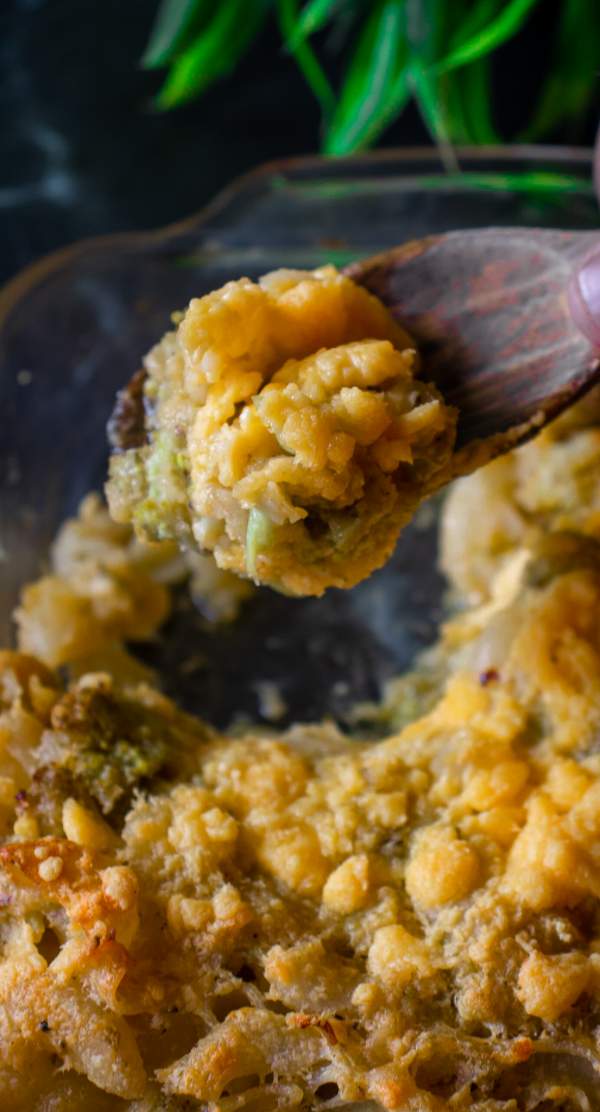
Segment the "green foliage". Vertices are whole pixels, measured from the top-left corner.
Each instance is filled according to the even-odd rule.
[[[185,28],[174,29],[170,45],[164,42],[163,51],[173,50],[167,77],[157,97],[157,105],[162,108],[172,108],[187,102],[197,96],[217,78],[224,76],[233,69],[261,27],[269,7],[269,0],[226,0],[216,5],[205,5],[211,10],[198,32],[188,42]],[[168,6],[181,8],[181,0],[170,0]],[[205,7],[204,0],[197,1],[197,10]],[[181,50],[176,45],[178,36],[181,38]],[[193,17],[188,14],[186,22],[188,26]]]
[[[515,35],[521,28],[534,8],[540,0],[509,0],[493,18],[483,27],[474,33],[463,36],[462,40],[437,66],[438,72],[448,72],[487,56]]]
[[[434,140],[450,149],[453,143],[495,143],[511,137],[499,135],[494,119],[491,70],[494,53],[522,32],[541,0],[282,0],[162,0],[142,63],[145,68],[167,68],[166,78],[155,101],[162,110],[177,107],[200,95],[211,83],[231,72],[258,36],[269,16],[277,20],[285,49],[294,60],[320,104],[323,121],[323,150],[330,155],[344,155],[370,147],[413,98]],[[565,124],[576,125],[585,119],[600,85],[600,0],[564,0],[555,7],[555,37],[541,94],[519,139],[541,139]],[[334,45],[342,58],[342,78],[336,90],[328,73]]]
[[[194,23],[198,24],[199,19],[206,5],[199,0],[162,0],[148,44],[142,60],[142,65],[146,68],[156,68],[164,66],[171,62],[178,51],[183,49],[189,32]]]
[[[329,114],[333,109],[335,102],[335,94],[314,52],[306,40],[306,36],[299,34],[299,15],[296,0],[279,0],[276,6],[282,34],[289,50],[294,56],[307,82],[320,103],[324,114]]]
[[[566,122],[577,123],[584,119],[591,99],[598,103],[598,90],[600,82],[600,3],[583,0],[564,0],[555,31],[555,41],[549,69],[539,101],[528,128],[520,138],[526,140],[534,140],[539,135],[544,135]]]
[[[369,146],[405,105],[410,93],[407,66],[407,46],[404,33],[402,6],[395,0],[377,0],[357,39],[335,110],[325,136],[324,147],[327,153],[340,155]]]

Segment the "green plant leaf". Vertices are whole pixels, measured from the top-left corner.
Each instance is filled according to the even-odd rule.
[[[409,82],[423,120],[432,137],[442,148],[446,148],[445,160],[452,161],[452,155],[448,159],[451,136],[449,117],[448,81],[441,80],[434,71],[439,49],[447,33],[448,8],[444,0],[406,0],[406,36],[409,52]],[[460,131],[462,120],[456,124]]]
[[[597,96],[600,89],[600,6],[596,0],[564,0],[558,22],[548,75],[530,124],[519,137],[520,141],[529,141],[544,135],[566,120],[580,118],[590,105],[595,91]]]
[[[309,0],[297,18],[295,28],[288,43],[289,48],[293,49],[300,42],[322,29],[332,19],[343,4],[344,0]]]
[[[503,142],[493,123],[492,110],[492,100],[490,84],[489,59],[483,58],[447,76],[460,86],[465,108],[465,113],[469,122],[469,141],[478,144],[495,144]]]
[[[445,99],[452,143],[475,143],[471,122],[466,113],[462,88],[460,83],[454,74],[440,79],[445,85],[443,95]]]
[[[182,43],[190,26],[206,5],[204,0],[162,0],[154,22],[149,40],[141,60],[142,67],[148,69],[159,68],[169,62]]]
[[[453,49],[447,56],[437,64],[438,73],[445,73],[476,60],[495,50],[519,31],[539,0],[510,0],[502,8],[499,14],[489,22],[485,28],[471,36]]]
[[[347,154],[363,148],[372,142],[405,105],[410,95],[408,78],[406,41],[404,31],[403,0],[378,0],[359,36],[347,73],[336,110],[325,138],[325,152],[334,155]]]
[[[295,31],[298,19],[298,13],[296,0],[277,0],[277,11],[280,25],[284,39],[288,48],[293,55],[309,86],[320,103],[325,116],[332,112],[335,104],[335,95],[326,75],[310,45],[303,39],[295,40]]]
[[[256,0],[249,6],[245,0],[229,0],[217,6],[212,19],[198,36],[171,65],[167,78],[156,99],[157,106],[162,109],[168,109],[187,103],[218,78],[232,70],[262,25],[269,6],[269,0]]]
[[[428,70],[414,63],[410,68],[410,81],[424,122],[434,139],[440,143],[447,144],[451,141],[450,131],[448,121],[447,103],[445,97],[441,96],[436,78]]]
[[[453,5],[449,5],[456,13],[452,21],[453,25],[449,39],[450,50],[454,50],[471,37],[482,30],[496,15],[505,0],[471,0],[464,12],[456,11]]]
[[[448,12],[452,5],[443,0],[405,0],[405,31],[412,64],[417,63],[422,69],[431,66],[437,59],[441,43],[445,40],[447,33]]]

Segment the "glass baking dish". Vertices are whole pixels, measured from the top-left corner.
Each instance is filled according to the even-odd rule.
[[[231,185],[196,217],[156,232],[123,234],[77,244],[42,260],[17,277],[0,295],[0,584],[1,643],[10,639],[11,615],[21,584],[39,573],[49,544],[63,518],[74,511],[85,492],[102,487],[107,455],[105,427],[116,391],[139,365],[140,357],[168,326],[171,310],[241,274],[253,277],[278,266],[310,268],[330,262],[340,265],[414,237],[461,227],[529,225],[590,229],[597,225],[597,209],[591,186],[591,152],[551,148],[491,148],[458,150],[463,179],[447,174],[435,149],[393,150],[339,162],[307,157],[263,166]],[[417,652],[433,640],[443,607],[444,583],[437,570],[435,506],[403,534],[391,563],[350,592],[331,591],[322,599],[294,600],[260,589],[244,606],[236,623],[215,628],[181,600],[158,642],[141,648],[144,659],[161,669],[166,690],[192,710],[221,726],[240,716],[260,719],[260,687],[266,681],[275,682],[288,709],[284,721],[306,721],[330,716],[343,724],[353,703],[376,697],[386,679],[407,667]],[[551,186],[556,173],[579,178],[567,192],[557,193]],[[533,175],[543,190],[532,196],[520,175]],[[179,667],[192,651],[203,665],[195,671]]]

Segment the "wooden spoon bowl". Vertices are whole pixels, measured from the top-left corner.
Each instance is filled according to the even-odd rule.
[[[414,241],[349,266],[345,273],[377,295],[414,336],[423,358],[422,376],[435,382],[448,402],[460,410],[456,448],[461,451],[485,440],[494,454],[524,440],[590,388],[600,377],[599,357],[572,322],[567,301],[567,287],[574,268],[600,241],[595,233],[512,228],[491,228],[481,230],[459,231]]]

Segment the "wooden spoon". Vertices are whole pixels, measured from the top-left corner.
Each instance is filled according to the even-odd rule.
[[[600,356],[572,323],[567,302],[567,287],[574,268],[600,241],[597,233],[513,228],[491,228],[480,230],[458,231],[417,240],[348,266],[344,272],[378,296],[416,339],[422,358],[420,377],[433,379],[448,403],[459,407],[456,473],[464,473],[529,437],[600,379]]]
[[[459,417],[453,475],[464,474],[528,438],[600,379],[600,359],[570,318],[566,291],[573,269],[600,242],[597,233],[511,228],[459,231],[416,240],[348,266],[344,272],[377,295],[415,338],[422,357],[420,376],[434,381],[448,403],[459,407]],[[120,393],[109,426],[109,440],[117,451],[145,441],[142,370]]]

